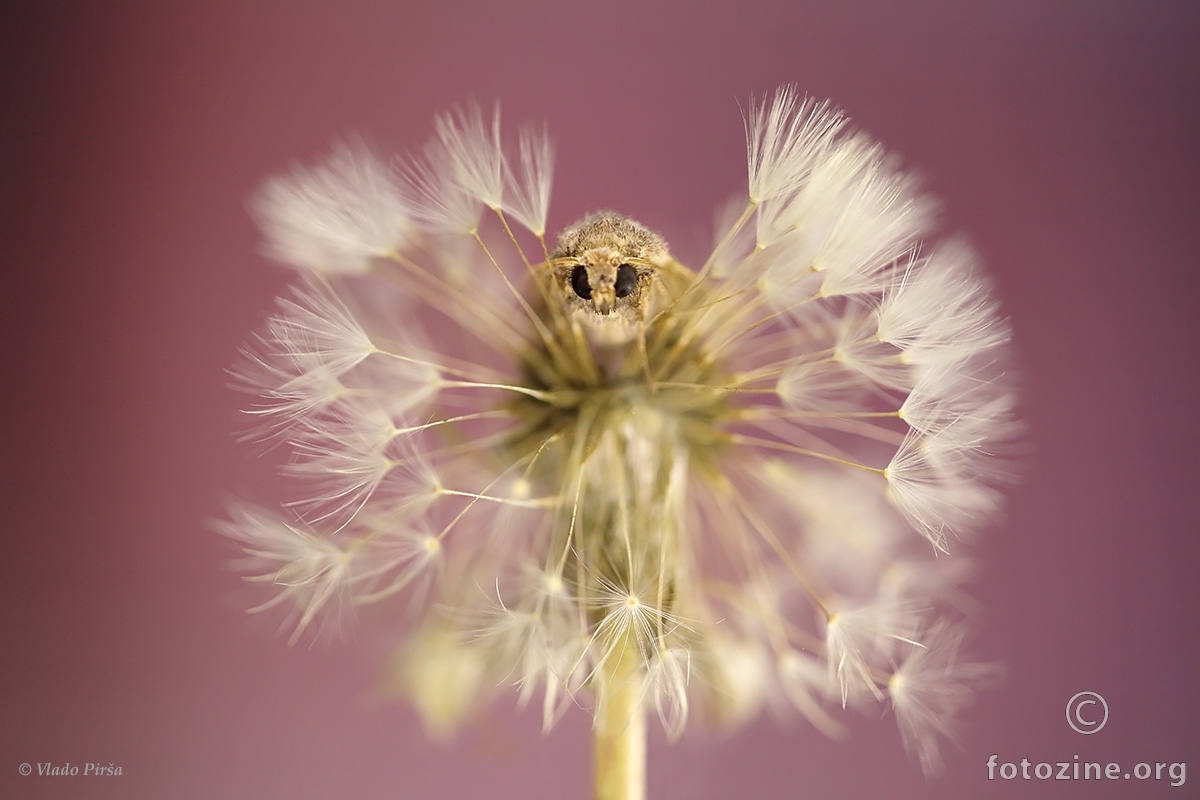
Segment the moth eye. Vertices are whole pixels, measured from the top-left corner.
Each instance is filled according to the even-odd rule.
[[[637,284],[637,275],[635,270],[631,265],[623,264],[618,268],[615,285],[615,297],[620,298],[628,296],[633,292]]]
[[[586,268],[582,265],[578,265],[573,270],[571,276],[571,284],[573,289],[578,296],[586,300],[592,298],[592,291],[589,282]]]

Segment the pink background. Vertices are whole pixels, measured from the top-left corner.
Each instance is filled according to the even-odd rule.
[[[699,13],[699,4],[417,3],[136,3],[48,4],[4,24],[4,388],[3,709],[0,796],[75,798],[584,798],[589,782],[587,719],[576,713],[546,739],[535,716],[499,703],[453,747],[427,743],[411,711],[372,698],[376,656],[371,635],[345,646],[291,648],[239,614],[246,600],[224,564],[230,552],[204,526],[231,493],[271,498],[273,469],[232,440],[243,398],[226,388],[223,370],[288,276],[262,260],[244,202],[262,178],[354,131],[393,151],[420,147],[435,112],[471,97],[503,100],[506,121],[548,120],[559,151],[552,229],[595,207],[615,206],[663,230],[683,258],[700,256],[713,208],[745,183],[740,101],[788,81],[836,103],[925,175],[953,228],[967,231],[986,256],[1017,333],[1036,455],[1003,523],[984,540],[980,653],[1008,664],[1005,684],[981,698],[945,776],[928,783],[904,754],[892,720],[856,718],[844,743],[765,719],[729,739],[692,735],[676,747],[651,742],[652,798],[1196,797],[1200,778],[1200,702],[1197,367],[1200,15],[1194,2],[995,2],[742,3]],[[1002,760],[1188,761],[1188,783],[987,781],[985,761],[994,752]],[[1084,738],[1065,725],[1065,701],[1082,689],[1103,694],[1112,712],[1105,730]],[[20,762],[120,764],[121,778],[21,778]]]

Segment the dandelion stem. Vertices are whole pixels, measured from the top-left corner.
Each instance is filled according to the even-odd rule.
[[[751,199],[738,219],[717,244],[699,272],[694,275],[691,282],[683,292],[664,308],[659,311],[647,324],[647,328],[659,318],[669,314],[678,303],[703,284],[713,269],[717,259],[725,247],[729,246],[741,229],[751,217],[758,206],[758,202]]]
[[[387,279],[403,284],[405,290],[411,292],[450,319],[473,331],[480,341],[501,352],[506,348],[516,348],[522,346],[523,338],[511,323],[489,306],[481,303],[449,282],[440,278],[402,254],[395,252],[388,255],[388,263],[402,267],[403,273],[392,270],[379,270]]]
[[[595,800],[646,800],[646,784],[647,726],[642,701],[644,679],[635,635],[632,631],[625,634],[623,644],[610,655],[594,674],[598,704],[593,732]]]
[[[555,497],[524,499],[518,499],[501,497],[490,495],[443,488],[439,488],[437,494],[442,495],[472,498],[476,500],[488,501],[520,508],[554,508],[560,500]]]
[[[886,476],[886,470],[858,463],[806,448],[802,448],[787,444],[745,435],[735,434],[729,440],[738,443],[803,455]]]
[[[710,273],[718,257],[727,246],[731,243],[742,228],[749,220],[757,208],[760,201],[751,198],[740,216],[717,244],[703,266],[698,276],[698,280],[702,279]]]
[[[526,268],[532,277],[536,280],[537,276],[533,271],[533,267],[531,263],[518,242],[509,224],[506,216],[501,208],[497,207],[494,210]]]
[[[440,381],[439,386],[450,388],[482,388],[499,389],[527,395],[544,402],[553,404],[557,397],[556,393],[546,392],[522,386],[507,384],[470,381]]]
[[[563,359],[563,354],[555,338],[548,329],[540,316],[516,288],[477,231],[472,231],[472,235],[507,287],[537,331],[543,343],[549,352],[557,359]],[[518,250],[528,266],[528,262],[518,244]],[[529,267],[531,274],[533,267]]]

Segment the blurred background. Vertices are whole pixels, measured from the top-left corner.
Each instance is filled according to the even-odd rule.
[[[650,771],[651,798],[1138,798],[1200,796],[1200,538],[1198,398],[1200,9],[1195,3],[1070,1],[746,3],[175,2],[41,3],[5,12],[3,28],[3,367],[6,428],[0,470],[5,516],[0,615],[4,727],[0,731],[0,796],[7,798],[586,798],[590,784],[588,718],[577,712],[545,738],[536,712],[518,713],[505,698],[452,744],[429,743],[412,711],[378,699],[379,648],[371,632],[343,645],[289,648],[268,622],[247,618],[240,582],[225,568],[232,551],[205,527],[231,495],[275,499],[273,463],[234,441],[243,402],[222,372],[290,276],[262,258],[245,202],[265,176],[323,153],[336,137],[359,132],[387,152],[420,148],[436,113],[469,98],[502,100],[506,125],[546,120],[559,151],[551,230],[597,207],[615,207],[664,232],[677,255],[693,263],[706,252],[714,207],[745,186],[741,104],[786,82],[834,101],[920,173],[943,202],[947,230],[965,231],[984,254],[1016,333],[1035,455],[1001,522],[982,540],[978,654],[1007,664],[1005,682],[980,698],[943,776],[927,782],[905,754],[892,718],[851,717],[849,738],[830,742],[805,725],[762,720],[731,737],[690,734],[674,747],[653,734]],[[988,781],[986,761],[1001,761],[1188,762],[1187,781]],[[1066,701],[1085,689],[1105,697],[1111,717],[1100,733],[1082,737],[1065,724]],[[122,766],[122,777],[37,777],[38,762]]]

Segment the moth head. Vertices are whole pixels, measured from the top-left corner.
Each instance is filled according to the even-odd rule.
[[[628,217],[611,212],[599,212],[587,217],[564,231],[551,257],[551,265],[567,310],[608,317],[615,313],[625,316],[630,310],[639,318],[644,298],[654,277],[656,265],[667,258],[667,247],[661,237]]]
[[[583,304],[602,316],[607,316],[617,309],[619,301],[625,301],[620,305],[636,308],[640,305],[641,285],[652,277],[653,267],[648,265],[637,266],[627,262],[617,254],[589,251],[574,264],[568,262],[556,267],[560,275],[560,282],[564,289],[570,288],[568,294],[574,295],[574,305]]]

